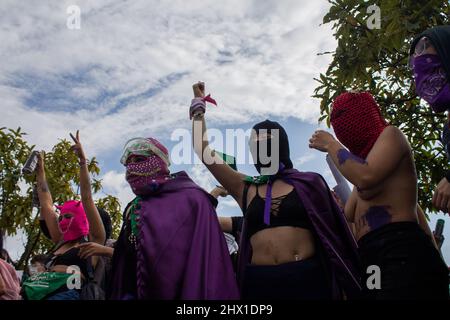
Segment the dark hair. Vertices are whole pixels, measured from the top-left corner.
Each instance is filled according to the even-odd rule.
[[[101,208],[97,207],[97,209],[99,213],[105,230],[106,238],[106,239],[110,239],[112,234],[112,224],[111,219],[109,213],[105,210]]]
[[[48,256],[44,254],[38,254],[40,255],[35,255],[30,261],[31,264],[38,263],[44,264],[44,266],[48,258]]]

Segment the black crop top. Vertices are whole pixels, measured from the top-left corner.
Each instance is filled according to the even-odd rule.
[[[264,212],[265,200],[259,194],[258,188],[257,186],[256,194],[249,205],[246,211],[246,216],[248,225],[247,229],[249,238],[259,231],[265,229],[283,226],[300,227],[308,230],[312,228],[310,220],[304,207],[295,189],[286,195],[274,198],[272,198],[272,204],[270,218],[270,225],[266,225],[264,222]]]
[[[60,255],[56,255],[52,254],[51,255],[48,262],[49,266],[63,265],[68,266],[74,265],[79,267],[82,274],[83,274],[86,278],[88,274],[87,269],[87,263],[86,259],[83,259],[78,256],[80,248],[75,247],[68,250],[64,253]]]

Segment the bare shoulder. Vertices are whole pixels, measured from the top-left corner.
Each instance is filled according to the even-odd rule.
[[[389,126],[385,128],[380,136],[381,139],[394,139],[398,141],[406,141],[407,143],[407,139],[403,132],[397,127],[392,125],[389,125]]]
[[[381,143],[386,144],[399,146],[399,145],[405,148],[410,149],[410,146],[408,141],[405,135],[398,127],[390,125],[384,129],[377,142],[377,143]]]

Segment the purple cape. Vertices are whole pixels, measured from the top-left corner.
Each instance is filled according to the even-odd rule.
[[[280,179],[293,186],[302,202],[312,223],[314,230],[312,230],[322,247],[327,268],[331,273],[331,279],[333,299],[343,299],[342,291],[349,298],[357,298],[361,292],[360,275],[360,268],[356,242],[350,231],[343,213],[336,203],[325,181],[322,176],[316,173],[306,172],[300,172],[295,169],[284,169],[279,175]],[[240,240],[237,275],[239,283],[242,289],[245,267],[250,263],[252,253],[250,243],[247,238],[247,232],[246,219],[244,219]]]
[[[210,200],[210,195],[192,181],[185,172],[179,172],[174,179],[163,184],[156,194],[141,201],[141,208],[137,210],[139,231],[137,247],[137,264],[136,268],[137,294],[137,299],[181,299],[185,300],[200,299],[239,299],[239,291],[225,239],[222,232],[213,206]],[[114,252],[116,264],[112,276],[112,299],[126,299],[128,293],[121,289],[127,287],[122,281],[127,281],[126,269],[124,260],[125,256],[122,252]]]

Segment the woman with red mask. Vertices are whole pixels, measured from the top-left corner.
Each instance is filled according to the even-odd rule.
[[[409,143],[401,131],[385,121],[376,102],[369,93],[347,93],[342,94],[335,99],[330,117],[332,126],[339,141],[335,140],[332,135],[322,130],[316,131],[310,140],[310,147],[323,152],[327,152],[342,175],[355,186],[353,191],[345,206],[345,213],[349,222],[354,224],[355,236],[358,242],[362,268],[361,272],[365,277],[364,286],[366,297],[370,299],[388,299],[447,298],[447,271],[442,259],[433,243],[431,232],[427,224],[423,213],[417,203],[417,179],[414,161]],[[373,266],[379,268],[379,274],[374,271]]]
[[[72,148],[79,158],[80,172],[80,181],[81,201],[71,200],[65,202],[61,205],[57,205],[58,213],[53,209],[53,200],[46,179],[44,160],[44,153],[38,155],[37,179],[38,193],[41,213],[44,218],[52,240],[56,245],[55,249],[49,254],[49,258],[46,264],[47,271],[51,272],[64,273],[71,272],[75,266],[80,272],[81,283],[88,277],[88,268],[95,267],[96,261],[96,256],[90,260],[84,259],[79,256],[80,250],[77,246],[81,243],[89,241],[101,244],[105,244],[105,231],[99,214],[93,200],[91,189],[86,157],[79,139],[79,132],[77,131],[76,137],[71,136],[75,143]],[[79,288],[71,289],[66,284],[42,298],[52,300],[75,300],[79,299]]]

